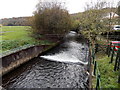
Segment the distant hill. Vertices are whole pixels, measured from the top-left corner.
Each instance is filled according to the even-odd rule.
[[[0,20],[0,24],[2,24],[4,26],[30,26],[31,24],[30,20],[31,20],[32,17],[14,17],[12,18],[5,18]]]

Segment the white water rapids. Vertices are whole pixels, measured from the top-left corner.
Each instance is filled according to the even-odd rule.
[[[64,43],[64,45],[68,48],[66,50],[62,50],[58,53],[48,55],[40,56],[40,57],[48,60],[60,62],[75,63],[87,65],[88,64],[88,60],[87,62],[86,57],[88,57],[87,52],[88,54],[88,48],[86,44],[84,43],[80,43],[74,40],[69,40],[69,41]],[[70,39],[70,38],[74,39],[72,38],[75,37],[76,33],[72,31],[73,32],[71,32],[67,35],[65,36]]]

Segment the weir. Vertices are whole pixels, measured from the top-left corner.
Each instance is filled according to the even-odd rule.
[[[88,41],[83,38],[75,35],[77,35],[78,34],[72,31],[67,35],[63,43],[47,52],[31,60],[27,63],[21,66],[7,75],[3,76],[3,82],[2,87],[7,88],[84,88],[88,89],[89,86],[88,83],[89,74],[87,70],[88,68],[88,60],[89,48],[86,42]]]

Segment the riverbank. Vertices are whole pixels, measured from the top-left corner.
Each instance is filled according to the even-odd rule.
[[[95,55],[94,57],[94,61],[96,61],[96,64],[97,68],[96,66],[97,69],[95,70],[99,69],[100,79],[97,75],[92,77],[92,84],[93,88],[96,88],[98,78],[100,81],[99,83],[100,87],[98,88],[106,88],[113,89],[117,88],[116,89],[120,88],[120,84],[118,83],[119,69],[118,71],[114,71],[115,59],[112,64],[111,62],[110,64],[111,57],[108,57],[108,55],[106,53],[108,42],[107,42],[108,40],[104,38],[98,38],[96,42],[97,42],[98,46],[98,51]],[[93,65],[93,75],[94,73],[95,68]],[[110,39],[109,41],[111,41]]]
[[[101,84],[102,88],[111,88],[112,89],[116,88],[120,88],[120,84],[118,82],[119,71],[114,71],[114,64],[116,63],[110,63],[111,57],[108,57],[107,55],[99,53],[97,53],[96,56],[96,61],[98,62],[98,66],[101,74]]]

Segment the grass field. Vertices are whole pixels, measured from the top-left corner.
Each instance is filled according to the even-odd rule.
[[[2,26],[1,29],[2,30],[0,34],[1,34],[0,37],[2,40],[28,40],[33,39],[28,35],[30,34],[29,30],[30,32],[29,28],[31,27],[27,26]]]
[[[0,30],[0,46],[2,47],[0,51],[0,52],[8,50],[22,46],[28,44],[33,44],[33,43],[35,40],[31,37],[30,37],[29,33],[30,35],[30,27],[28,26],[4,26],[0,27],[1,32]]]
[[[30,37],[31,30],[29,29],[32,27],[28,26],[3,26],[1,27],[0,28],[0,44],[1,48],[0,49],[0,53],[4,52],[5,51],[20,47],[26,45],[30,44],[29,45],[44,44],[50,44],[52,43],[46,40],[43,41],[43,40],[36,41],[34,38]]]

